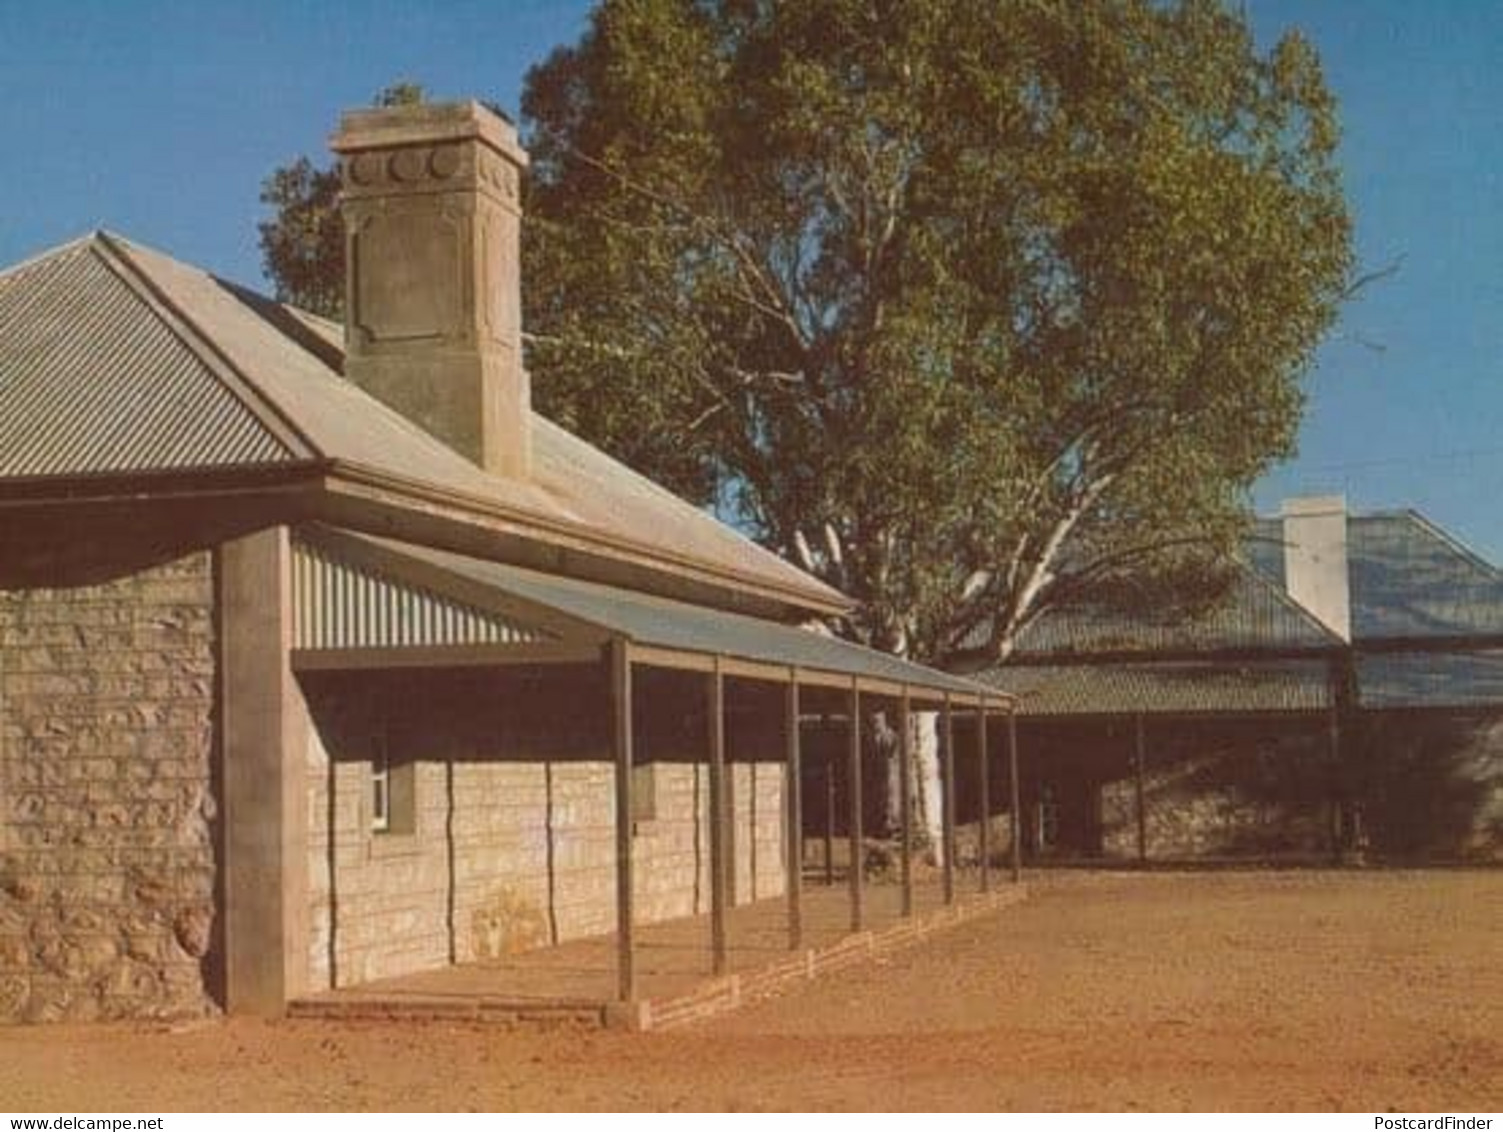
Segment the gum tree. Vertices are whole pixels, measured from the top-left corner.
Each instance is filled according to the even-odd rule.
[[[1243,536],[1250,483],[1292,448],[1302,408],[1301,379],[1351,280],[1350,224],[1336,166],[1337,116],[1313,47],[1295,31],[1260,51],[1242,14],[1214,2],[971,0],[607,0],[582,36],[528,74],[522,115],[533,162],[525,230],[526,311],[536,400],[546,413],[679,491],[729,513],[755,537],[837,585],[861,604],[838,631],[882,649],[937,664],[1002,662],[1034,619],[1062,602],[1213,593],[1216,566]],[[289,296],[304,293],[262,229],[269,272]],[[277,226],[306,225],[286,200],[272,198]]]

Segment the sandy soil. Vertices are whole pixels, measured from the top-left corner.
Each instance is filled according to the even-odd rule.
[[[929,939],[922,948],[824,979],[794,995],[662,1035],[511,1032],[445,1025],[213,1022],[188,1026],[47,1027],[0,1030],[0,1109],[87,1112],[231,1109],[805,1109],[1232,1109],[1496,1111],[1503,1107],[1503,872],[1246,873],[1207,874],[1061,874],[1039,877],[1030,902]]]

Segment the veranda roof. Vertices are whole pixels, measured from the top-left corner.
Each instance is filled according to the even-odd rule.
[[[1006,692],[816,631],[578,579],[328,527],[301,529],[294,543],[295,664],[303,669],[434,663],[498,663],[595,658],[606,640],[626,640],[638,662],[707,672],[718,665],[727,675],[845,688],[892,697],[906,693],[917,702],[978,705],[983,698],[1001,708],[1011,700]]]

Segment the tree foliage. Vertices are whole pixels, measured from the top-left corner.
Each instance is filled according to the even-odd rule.
[[[1295,32],[1262,53],[1242,16],[1214,2],[971,0],[606,0],[582,38],[529,73],[522,110],[533,161],[524,229],[525,302],[535,399],[549,415],[683,493],[731,511],[757,538],[820,573],[862,603],[847,631],[879,647],[942,663],[970,646],[998,658],[1045,608],[1153,580],[1180,594],[1242,536],[1250,482],[1292,447],[1302,407],[1301,379],[1351,276],[1349,221],[1336,167],[1337,117],[1312,47]],[[262,229],[268,271],[287,298],[317,306],[328,297],[299,272],[323,247],[321,185],[295,165],[267,182],[276,218]]]
[[[1214,3],[830,0],[796,4],[629,0],[600,7],[586,35],[530,74],[524,106],[534,159],[527,286],[541,400],[590,436],[701,498],[728,502],[759,538],[824,575],[863,603],[853,633],[880,647],[943,662],[969,642],[998,657],[1043,609],[1139,578],[1193,576],[1241,536],[1249,483],[1292,447],[1302,405],[1299,379],[1333,319],[1350,272],[1349,223],[1335,165],[1336,113],[1312,47],[1294,32],[1260,54],[1243,17]]]
[[[262,184],[259,200],[272,211],[272,218],[257,224],[265,274],[273,281],[278,299],[327,317],[340,316],[344,293],[344,230],[338,207],[340,180],[336,167],[316,165],[305,155],[274,171]],[[382,89],[373,100],[374,106],[387,107],[424,102],[423,87],[405,79]]]

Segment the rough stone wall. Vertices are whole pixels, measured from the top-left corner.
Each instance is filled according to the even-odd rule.
[[[212,567],[208,553],[199,553],[102,583],[67,588],[0,591],[0,1020],[42,1021],[202,1014],[213,1009],[205,970],[212,961],[215,862],[211,828],[216,812],[211,786],[215,658]]]
[[[1503,711],[1469,712],[1431,710],[1369,712],[1363,717],[1358,766],[1351,773],[1351,789],[1363,802],[1363,835],[1368,849],[1379,857],[1398,860],[1453,860],[1492,862],[1503,860]]]
[[[1012,854],[1012,820],[1010,812],[993,813],[987,827],[988,855],[993,866],[1010,862]],[[957,824],[955,835],[957,864],[966,867],[978,865],[980,861],[980,821]]]
[[[305,680],[314,728],[308,751],[311,986],[341,986],[456,962],[480,960],[615,929],[614,765],[608,760],[604,689],[556,670],[530,679],[502,673],[485,680],[453,673]],[[708,780],[694,704],[666,682],[640,689],[637,756],[651,771],[635,781],[639,791],[651,786],[650,815],[634,822],[636,915],[640,923],[705,912],[709,904]],[[782,765],[734,762],[732,767],[738,901],[775,895],[784,891]],[[396,756],[412,761],[415,809],[408,832],[372,832],[369,743],[382,712],[403,705],[387,731]],[[733,759],[763,741],[756,727],[743,725],[731,746]]]
[[[1265,719],[1147,720],[1145,786],[1147,855],[1150,860],[1237,858],[1264,860],[1327,860],[1332,856],[1337,818],[1333,800],[1341,797],[1343,839],[1348,849],[1360,847],[1376,859],[1403,861],[1491,861],[1503,858],[1503,712],[1432,710],[1360,712],[1347,728],[1342,765],[1333,762],[1323,719]],[[1136,784],[1132,769],[1133,736],[1130,723],[1059,723],[1030,725],[1023,730],[1025,847],[1034,850],[1040,795],[1047,784],[1058,804],[1063,835],[1056,855],[1135,860],[1138,855]]]
[[[1261,787],[1280,770],[1269,773],[1268,762],[1301,758],[1300,752],[1279,749],[1260,751],[1231,748],[1193,756],[1166,766],[1151,767],[1145,775],[1145,843],[1149,860],[1231,857],[1296,857],[1316,859],[1330,855],[1330,810],[1320,791],[1296,800]],[[1101,787],[1101,831],[1103,855],[1116,859],[1138,858],[1136,782],[1130,779],[1108,782]]]
[[[1145,726],[1145,842],[1149,860],[1243,859],[1304,861],[1329,859],[1335,770],[1329,756],[1323,720],[1314,716],[1303,719],[1169,719],[1148,717]],[[1134,769],[1135,727],[1131,720],[1030,722],[1019,728],[1025,857],[1138,859],[1137,783]],[[1054,844],[1045,836],[1045,804],[1052,808]]]

